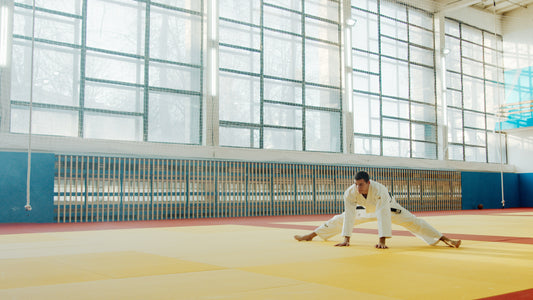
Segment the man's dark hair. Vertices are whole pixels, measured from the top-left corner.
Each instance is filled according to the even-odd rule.
[[[369,174],[367,172],[363,171],[359,171],[355,176],[355,180],[359,180],[362,179],[366,182],[369,182]]]

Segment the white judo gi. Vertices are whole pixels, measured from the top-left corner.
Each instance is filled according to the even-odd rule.
[[[350,237],[354,226],[360,224],[377,220],[379,237],[392,237],[392,224],[399,225],[407,229],[416,236],[420,238],[430,245],[435,245],[443,235],[424,220],[418,218],[400,205],[390,196],[386,187],[378,182],[370,180],[370,182],[367,198],[358,192],[355,184],[349,187],[344,193],[345,212],[335,216],[319,227],[314,231],[317,235],[326,240],[342,232],[342,235]],[[364,206],[367,210],[356,209],[357,206]],[[400,213],[391,212],[391,208],[396,209]]]

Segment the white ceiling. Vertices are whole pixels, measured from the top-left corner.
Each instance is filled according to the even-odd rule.
[[[494,13],[494,10],[497,15],[504,15],[515,10],[524,9],[533,4],[533,0],[454,0],[450,1],[448,0],[444,0],[439,2],[442,3],[441,9],[446,11],[447,10],[462,8],[466,7],[470,7],[484,11],[490,13]]]

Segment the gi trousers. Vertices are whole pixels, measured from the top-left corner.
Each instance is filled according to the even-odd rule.
[[[391,207],[401,210],[400,213],[391,212],[391,218],[392,224],[400,225],[408,230],[416,236],[430,245],[436,245],[443,235],[437,230],[424,220],[417,217],[395,202]],[[314,231],[318,236],[325,240],[326,240],[342,232],[343,225],[345,214],[343,213],[333,217]],[[362,209],[356,209],[356,216],[354,226],[368,222],[377,221],[376,215],[373,213],[366,213],[366,210]]]

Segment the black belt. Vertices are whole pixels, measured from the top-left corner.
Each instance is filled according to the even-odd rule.
[[[401,213],[401,209],[394,208],[390,208],[391,212],[397,213],[397,214]],[[366,208],[363,206],[356,206],[356,210],[362,210]]]

